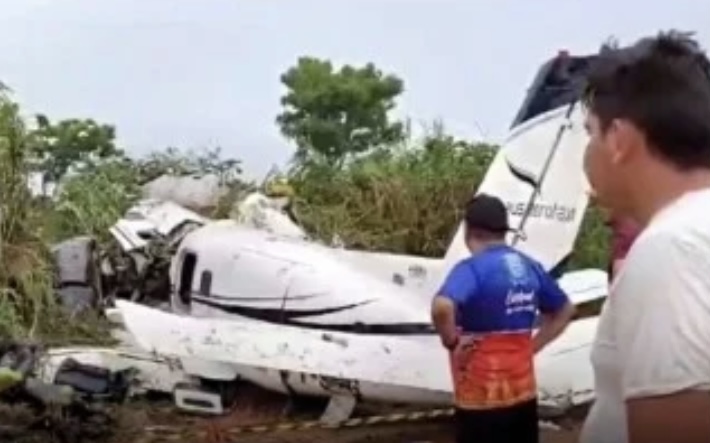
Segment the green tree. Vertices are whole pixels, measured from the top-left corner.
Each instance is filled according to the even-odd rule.
[[[394,75],[385,74],[370,63],[362,67],[344,66],[336,71],[331,62],[310,57],[301,57],[295,66],[286,71],[281,77],[281,82],[288,90],[280,100],[284,109],[276,121],[283,135],[297,144],[296,163],[312,161],[323,162],[331,166],[340,167],[349,156],[365,152],[374,147],[399,141],[405,136],[402,123],[390,121],[389,113],[395,106],[395,100],[403,91],[403,81]]]
[[[112,125],[101,124],[91,119],[70,119],[53,122],[44,115],[40,114],[35,117],[36,128],[28,133],[28,142],[32,149],[32,157],[33,169],[42,174],[43,187],[51,183],[57,183],[74,167],[80,167],[95,161],[123,154],[115,145],[115,129]]]

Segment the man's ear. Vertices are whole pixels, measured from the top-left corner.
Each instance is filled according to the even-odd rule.
[[[621,119],[614,119],[609,126],[608,135],[609,137],[607,146],[610,151],[610,160],[612,164],[616,165],[624,163],[629,161],[638,154],[639,148],[643,146],[644,136],[642,132],[630,121]]]

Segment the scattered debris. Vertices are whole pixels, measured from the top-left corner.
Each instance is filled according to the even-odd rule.
[[[60,370],[58,379],[53,383],[48,383],[35,377],[36,368],[43,351],[39,346],[9,342],[0,345],[0,399],[5,405],[23,406],[27,409],[29,417],[24,426],[6,427],[1,432],[3,436],[37,431],[45,433],[45,438],[41,441],[50,441],[60,443],[78,443],[110,435],[112,428],[112,418],[104,407],[104,402],[114,400],[112,396],[97,397],[93,395],[87,384],[80,379],[72,379],[72,375],[88,370],[80,365],[66,366]],[[104,374],[105,378],[110,378],[109,374]]]

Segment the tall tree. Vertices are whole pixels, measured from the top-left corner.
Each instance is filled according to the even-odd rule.
[[[101,124],[91,119],[70,119],[52,122],[45,115],[36,115],[36,127],[29,134],[28,141],[32,151],[34,169],[42,174],[43,184],[56,183],[60,181],[72,167],[119,155],[123,153],[115,146],[115,129],[112,125]]]
[[[281,77],[281,82],[288,89],[281,101],[283,112],[277,117],[276,121],[283,135],[297,144],[296,160],[302,161],[312,159],[323,160],[330,165],[338,166],[350,155],[364,152],[374,147],[402,140],[404,136],[404,128],[400,122],[391,121],[389,113],[395,106],[395,100],[403,91],[403,81],[394,75],[385,74],[370,63],[362,67],[344,66],[335,71],[331,62],[310,57],[301,57],[295,66],[290,68]]]

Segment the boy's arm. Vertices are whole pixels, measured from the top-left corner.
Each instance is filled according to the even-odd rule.
[[[566,328],[576,313],[576,308],[571,302],[569,298],[559,286],[557,282],[539,265],[537,268],[540,281],[539,308],[541,315],[541,320],[539,329],[533,338],[535,354],[540,351],[559,336]]]
[[[458,332],[456,323],[457,309],[468,299],[475,294],[477,286],[475,276],[466,263],[462,262],[455,266],[449,274],[441,288],[433,299],[431,311],[432,320],[435,328],[441,339],[443,346],[450,350],[455,348],[458,343]]]

